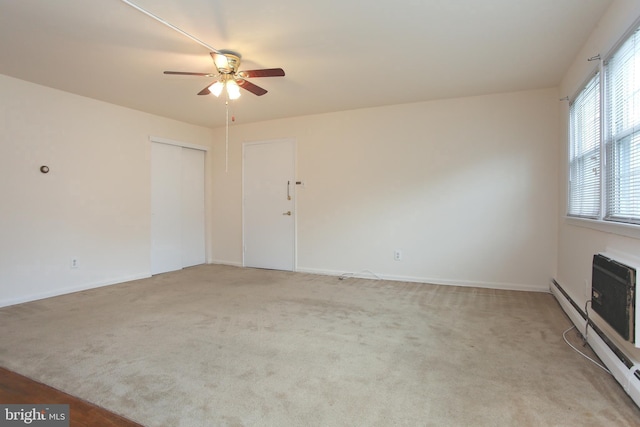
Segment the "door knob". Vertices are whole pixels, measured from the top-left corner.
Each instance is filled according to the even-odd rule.
[[[290,211],[288,211],[284,213],[281,215],[286,215],[291,216],[292,214],[292,212]]]

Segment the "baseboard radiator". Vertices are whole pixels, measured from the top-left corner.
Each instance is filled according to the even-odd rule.
[[[584,332],[588,322],[587,341],[589,345],[636,404],[640,407],[640,365],[633,361],[613,342],[606,335],[591,319],[587,319],[587,315],[583,309],[577,305],[556,280],[554,279],[550,288],[552,293],[578,330]]]

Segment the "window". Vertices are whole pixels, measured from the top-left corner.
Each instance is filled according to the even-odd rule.
[[[636,224],[640,224],[640,33],[637,29],[614,53],[601,64],[599,72],[594,75],[571,103],[569,114],[569,179],[568,216]]]
[[[606,199],[606,208],[605,219],[624,222],[640,223],[640,35],[637,29],[605,64],[606,133],[605,137],[606,167],[605,187]]]
[[[601,194],[600,189],[601,182],[600,169],[600,78],[597,73],[572,103],[570,107],[570,141],[569,164],[569,194],[568,215],[598,219],[600,215]]]

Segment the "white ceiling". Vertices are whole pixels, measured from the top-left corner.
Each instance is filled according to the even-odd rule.
[[[282,67],[288,75],[284,77],[250,79],[270,92],[260,98],[244,90],[241,99],[230,102],[237,124],[293,116],[436,99],[552,87],[556,85],[612,0],[333,0],[313,1],[287,0],[254,1],[188,0],[131,0],[138,5],[219,50],[230,49],[243,54],[242,69]],[[118,0],[0,0],[0,73],[77,94],[211,128],[224,125],[225,116],[224,99],[195,94],[209,84],[211,78],[163,75],[164,70],[213,72],[213,63],[206,48]]]

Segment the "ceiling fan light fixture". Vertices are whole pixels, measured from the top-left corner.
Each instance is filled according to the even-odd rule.
[[[209,87],[209,91],[217,97],[219,97],[224,87],[224,83],[220,81],[216,81],[215,83],[210,86]]]
[[[233,79],[229,79],[226,83],[227,91],[229,98],[229,99],[234,100],[239,98],[241,94],[240,95],[240,90],[239,86],[235,80]]]

